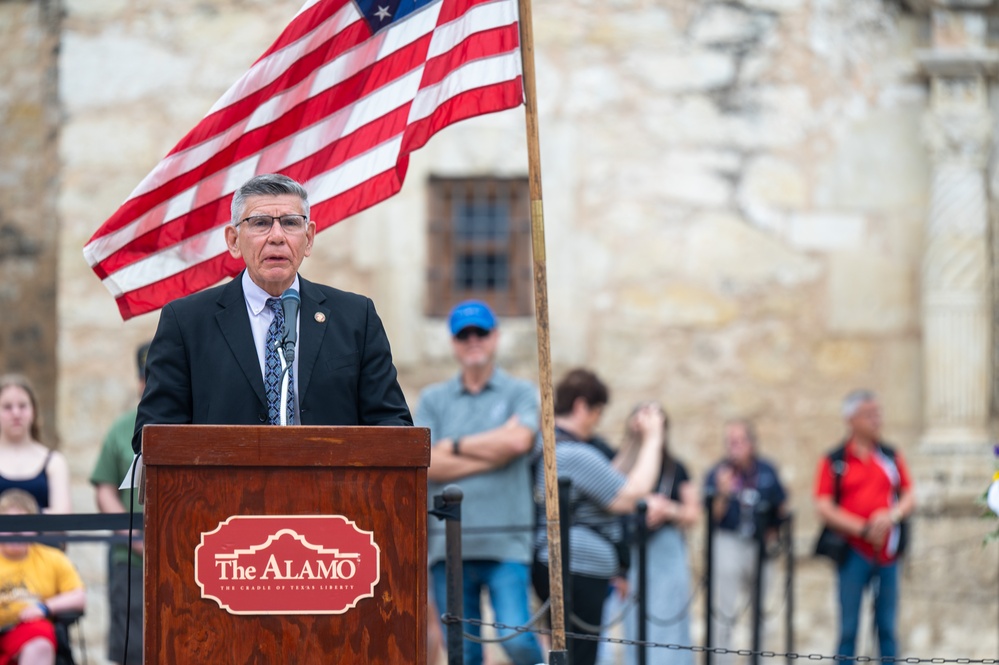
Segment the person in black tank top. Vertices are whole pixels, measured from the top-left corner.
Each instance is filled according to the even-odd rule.
[[[38,420],[38,404],[35,392],[27,379],[21,375],[9,374],[0,377],[0,491],[14,488],[24,490],[33,496],[44,512],[61,513],[71,513],[71,506],[68,465],[64,456],[40,443],[40,428]]]

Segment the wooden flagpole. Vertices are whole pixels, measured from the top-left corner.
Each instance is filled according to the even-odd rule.
[[[549,560],[550,611],[552,635],[550,665],[564,665],[568,663],[566,647],[562,577],[561,543],[557,471],[554,432],[554,406],[548,310],[547,277],[538,120],[531,0],[518,0],[527,135],[535,307],[541,400],[541,423],[545,484],[545,495]]]

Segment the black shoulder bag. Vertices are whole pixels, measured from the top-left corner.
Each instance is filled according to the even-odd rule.
[[[844,563],[849,552],[849,546],[844,535],[824,524],[815,545],[814,555],[827,557],[839,566]],[[841,497],[841,484],[842,476],[845,472],[845,447],[841,447],[829,454],[830,467],[834,475],[834,503],[839,505]]]

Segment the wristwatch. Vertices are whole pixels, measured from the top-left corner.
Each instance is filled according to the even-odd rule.
[[[453,454],[457,456],[460,455],[460,446],[461,438],[454,438],[452,445]]]

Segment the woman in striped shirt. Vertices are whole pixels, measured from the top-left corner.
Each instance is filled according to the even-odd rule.
[[[567,631],[599,634],[598,626],[611,578],[623,574],[618,544],[623,541],[623,529],[617,516],[633,512],[639,499],[646,498],[661,511],[660,499],[650,493],[659,477],[662,462],[664,413],[653,405],[648,405],[635,414],[635,424],[640,433],[641,442],[634,467],[626,474],[616,469],[606,455],[590,442],[609,398],[608,388],[594,373],[584,369],[575,369],[558,384],[555,393],[556,459],[559,477],[571,479],[570,497],[572,512],[568,559],[562,562],[569,572],[570,615],[566,617]],[[546,521],[541,513],[536,537],[535,588],[542,600],[548,598],[548,545]],[[598,643],[592,640],[568,639],[569,660],[575,665],[594,665]],[[543,493],[544,480],[543,467],[539,464],[536,474],[536,487]]]

